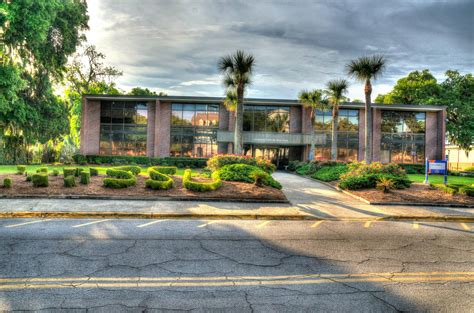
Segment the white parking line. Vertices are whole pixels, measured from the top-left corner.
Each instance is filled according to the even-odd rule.
[[[264,222],[263,222],[259,224],[255,227],[260,228],[261,228],[265,226],[270,223],[270,221],[266,221]]]
[[[321,221],[318,221],[311,225],[311,228],[315,228],[319,226],[319,225],[323,223],[322,219]]]
[[[143,224],[136,226],[140,228],[142,227],[145,227],[158,223],[166,221],[164,220],[157,220]]]
[[[86,226],[90,225],[104,222],[112,220],[110,219],[101,219],[103,220],[98,220],[82,224],[71,226],[74,228]]]
[[[197,227],[201,228],[206,226],[219,222],[217,221],[212,221],[205,223],[198,226]]]
[[[373,221],[367,221],[366,223],[365,221],[364,228],[369,228],[372,222]]]
[[[465,229],[463,230],[468,230],[469,232],[470,228],[466,223],[460,223],[460,225]]]
[[[414,222],[413,225],[413,229],[419,229],[419,224],[416,222]]]
[[[45,219],[41,220],[38,220],[27,222],[11,225],[4,226],[7,228],[17,227],[25,225],[33,224],[47,221],[50,221],[50,219]]]

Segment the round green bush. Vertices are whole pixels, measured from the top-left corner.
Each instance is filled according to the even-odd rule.
[[[236,164],[242,164],[255,166],[260,168],[268,173],[273,173],[276,169],[275,165],[270,162],[271,161],[261,159],[257,159],[252,157],[237,155],[217,155],[210,158],[207,162],[207,167],[211,169],[212,171],[216,171],[227,165]]]
[[[265,173],[261,175],[263,184],[274,188],[281,189],[281,184],[277,181],[269,174],[258,167],[250,165],[242,164],[231,164],[223,167],[216,172],[222,180],[227,181],[236,181],[250,183],[255,183],[255,172]]]
[[[187,189],[192,191],[201,192],[206,192],[215,190],[221,187],[222,186],[222,182],[217,172],[215,172],[211,175],[212,181],[210,182],[196,182],[191,180],[192,173],[191,169],[186,169],[183,176],[183,186]]]
[[[82,168],[77,168],[74,170],[76,170],[74,175],[76,176],[74,177],[79,177],[82,171],[83,173],[84,169]]]
[[[64,186],[67,187],[72,187],[76,186],[75,180],[75,176],[74,175],[70,175],[65,177],[64,178]]]
[[[117,189],[121,188],[125,188],[130,186],[134,186],[136,183],[136,178],[132,173],[132,172],[122,170],[112,169],[108,169],[106,173],[109,177],[104,178],[103,183],[104,183],[104,187]]]
[[[85,171],[81,172],[80,177],[80,182],[81,184],[85,184],[86,185],[90,183],[90,173],[88,172],[83,172]]]
[[[27,173],[26,177],[26,181],[28,182],[32,181],[32,175],[28,175]]]
[[[91,168],[89,169],[90,175],[91,176],[98,176],[99,172],[100,171],[96,168]]]
[[[26,172],[26,166],[24,165],[18,165],[17,168],[17,174],[22,175]]]
[[[52,173],[53,176],[58,176],[59,175],[59,171],[56,169],[54,169]]]
[[[37,173],[48,173],[48,168],[46,167],[41,167],[37,169],[36,172]]]
[[[31,176],[31,180],[32,182],[34,187],[48,187],[49,185],[48,174],[44,173],[36,173],[38,174],[34,174]]]
[[[6,177],[3,182],[4,189],[5,188],[11,188],[12,186],[12,179],[8,177]]]
[[[66,177],[71,176],[75,176],[76,174],[76,170],[77,172],[76,168],[63,168],[63,176]]]

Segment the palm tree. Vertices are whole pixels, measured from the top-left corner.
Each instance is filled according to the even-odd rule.
[[[339,103],[345,99],[344,93],[346,95],[348,87],[348,82],[342,78],[337,80],[332,80],[327,83],[327,92],[329,102],[332,106],[332,134],[331,139],[332,143],[331,148],[331,159],[335,161],[337,158],[337,135],[338,121],[339,107]]]
[[[311,142],[308,160],[312,161],[314,159],[315,141],[315,120],[316,110],[327,110],[327,102],[323,98],[323,91],[315,89],[311,91],[303,90],[300,92],[298,97],[300,102],[306,107],[310,109],[310,117],[312,124],[311,138]]]
[[[219,62],[218,67],[220,71],[224,76],[223,82],[228,91],[234,91],[237,96],[237,102],[235,110],[234,146],[234,154],[242,154],[243,148],[242,136],[243,122],[243,104],[245,89],[251,82],[251,76],[255,61],[254,57],[250,54],[246,54],[244,51],[238,50],[235,54],[222,57]]]
[[[365,160],[370,163],[372,160],[372,125],[371,98],[372,88],[371,81],[377,79],[382,73],[385,68],[386,61],[383,55],[375,55],[371,56],[361,57],[351,61],[346,66],[348,75],[365,84],[365,126],[364,124],[365,132]]]
[[[235,90],[227,90],[225,99],[224,99],[223,103],[225,107],[228,111],[234,112],[236,110],[237,104],[237,95]]]

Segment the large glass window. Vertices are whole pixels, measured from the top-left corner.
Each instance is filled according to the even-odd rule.
[[[344,161],[352,161],[357,160],[358,156],[359,136],[358,138],[359,120],[359,110],[345,109],[340,109],[338,119],[337,142],[337,160]],[[315,160],[331,160],[331,145],[332,115],[331,111],[316,110],[315,123],[314,127],[316,132],[324,135],[326,139],[324,145],[317,145],[315,148]]]
[[[100,140],[100,146],[99,153],[105,155],[146,155],[147,125],[147,104],[142,102],[128,101],[101,101]]]
[[[258,106],[244,105],[244,114],[243,129],[244,131],[267,132],[276,132],[289,133],[289,120],[290,108],[285,106]]]
[[[175,156],[204,157],[209,157],[217,153],[217,131],[219,119],[219,104],[188,104],[174,103],[172,105],[171,140],[170,155]]]
[[[381,145],[381,161],[384,163],[423,163],[425,151],[425,113],[421,112],[382,111],[382,121],[381,128],[382,132]]]

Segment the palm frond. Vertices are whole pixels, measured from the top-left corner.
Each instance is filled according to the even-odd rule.
[[[349,84],[348,83],[345,79],[334,79],[336,80],[332,80],[327,83],[327,93],[329,97],[329,101],[333,104],[339,104],[345,97],[343,96],[347,93]]]
[[[374,55],[372,56],[363,56],[349,62],[346,66],[346,71],[348,75],[355,78],[356,80],[364,82],[368,80],[374,80],[381,75],[385,68],[386,61],[384,55]]]
[[[223,73],[228,72],[233,72],[234,70],[233,56],[229,55],[221,58],[218,63],[218,67],[219,71]]]
[[[237,94],[235,90],[228,90],[226,93],[226,97],[223,102],[224,105],[228,111],[235,111],[235,110],[237,106]]]

